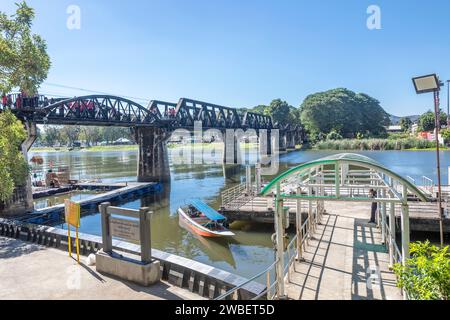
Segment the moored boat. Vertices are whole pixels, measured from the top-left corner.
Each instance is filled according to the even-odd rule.
[[[233,232],[229,231],[226,217],[225,217],[200,200],[191,200],[186,207],[181,207],[178,209],[179,221],[180,225],[201,236],[206,237],[227,237],[236,235]]]

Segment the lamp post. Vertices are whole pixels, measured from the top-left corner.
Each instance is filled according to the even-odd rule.
[[[442,203],[441,186],[440,163],[440,147],[439,143],[440,121],[440,111],[439,107],[440,103],[439,98],[440,87],[444,84],[439,81],[439,80],[436,74],[426,75],[427,76],[416,77],[412,79],[414,84],[415,89],[417,94],[421,94],[426,93],[433,92],[434,96],[435,122],[435,132],[436,150],[437,168],[438,190],[438,209],[440,229],[440,237],[441,247],[445,246],[444,245],[443,228],[443,216]]]
[[[450,80],[445,81],[447,82],[447,128],[450,128]]]

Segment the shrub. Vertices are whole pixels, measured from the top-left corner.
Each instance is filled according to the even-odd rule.
[[[397,276],[397,286],[405,290],[409,298],[415,300],[447,300],[450,296],[450,258],[449,247],[441,248],[431,245],[429,241],[423,242],[411,243],[411,258],[407,260],[406,267],[399,264],[394,264],[394,271]]]

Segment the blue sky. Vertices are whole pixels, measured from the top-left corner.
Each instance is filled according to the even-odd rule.
[[[234,107],[248,107],[268,103],[275,98],[282,98],[297,107],[308,94],[337,87],[345,87],[358,92],[364,92],[378,99],[387,111],[396,115],[420,114],[430,108],[433,100],[431,95],[417,96],[414,92],[410,77],[435,72],[444,80],[450,79],[450,1],[446,0],[327,0],[317,1],[295,0],[167,0],[163,1],[75,0],[31,0],[27,2],[37,10],[34,31],[42,35],[47,41],[52,64],[49,76],[40,91],[57,95],[80,95],[87,92],[58,87],[53,84],[63,85],[143,99],[156,99],[176,102],[182,96]],[[367,7],[374,4],[381,8],[381,30],[370,30],[366,27]],[[81,10],[81,30],[70,30],[65,26],[69,16],[66,12],[68,5],[78,5]],[[14,8],[14,1],[0,0],[0,10],[11,13]],[[446,108],[446,89],[442,94],[442,106]]]

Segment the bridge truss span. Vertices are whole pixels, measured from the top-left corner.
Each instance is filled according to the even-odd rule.
[[[158,116],[152,113],[146,108],[137,103],[127,99],[115,96],[103,95],[91,95],[66,99],[34,110],[33,120],[38,123],[53,124],[97,125],[110,126],[152,126],[157,127],[162,125]]]

